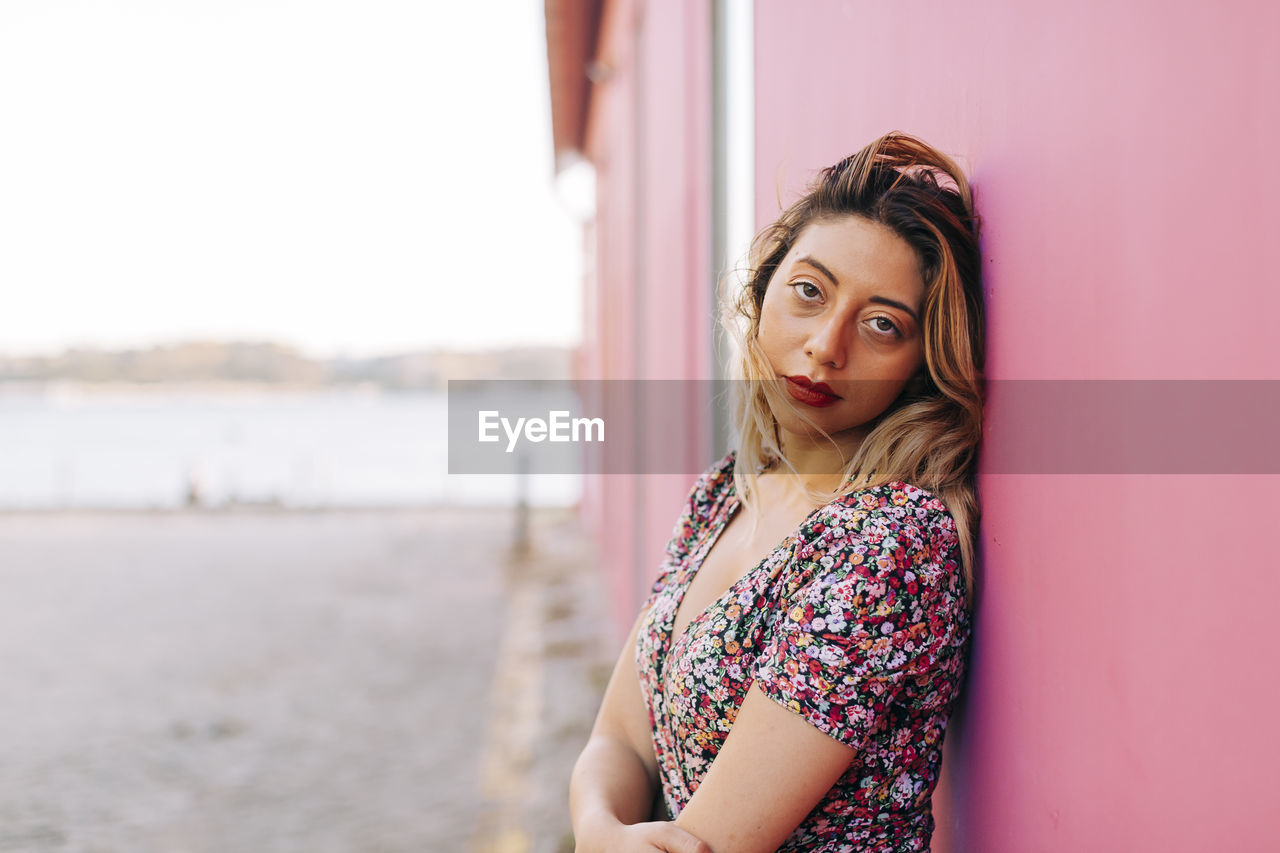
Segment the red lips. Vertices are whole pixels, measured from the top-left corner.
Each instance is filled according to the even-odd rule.
[[[838,399],[840,395],[836,395],[829,386],[821,382],[815,383],[807,377],[803,375],[797,375],[785,377],[803,387],[819,392]]]
[[[822,383],[814,383],[805,376],[786,377],[786,388],[792,398],[807,405],[818,408],[824,408],[835,404],[842,398],[831,393],[829,387]]]

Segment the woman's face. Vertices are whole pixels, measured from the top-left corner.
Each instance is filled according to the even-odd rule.
[[[839,442],[860,441],[870,429],[869,423],[885,412],[925,362],[920,318],[925,290],[916,253],[904,240],[887,227],[858,216],[848,215],[814,222],[804,228],[768,283],[761,311],[758,340],[776,377],[783,382],[792,402]],[[777,413],[782,432],[796,436],[817,436],[788,409]],[[831,393],[805,387],[823,382]]]

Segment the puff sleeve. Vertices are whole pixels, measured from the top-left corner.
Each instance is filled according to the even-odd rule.
[[[764,693],[842,743],[857,748],[886,725],[895,702],[942,708],[958,688],[968,627],[964,580],[960,571],[954,522],[941,501],[926,491],[899,483],[852,495],[828,505],[804,529],[792,562],[779,577],[783,584],[771,635],[756,663],[755,680]]]

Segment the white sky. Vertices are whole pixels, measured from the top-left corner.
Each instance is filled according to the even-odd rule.
[[[476,347],[512,343],[571,343],[580,337],[580,230],[554,196],[542,0],[467,3],[373,0],[3,0],[0,11],[0,354],[52,352],[69,345],[135,346],[198,337],[273,339],[319,355],[362,355],[436,346]]]

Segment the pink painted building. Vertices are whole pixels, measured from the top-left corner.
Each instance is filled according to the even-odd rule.
[[[562,167],[578,153],[595,165],[598,210],[585,242],[593,254],[579,375],[588,378],[705,378],[724,374],[712,327],[712,281],[816,171],[891,128],[915,133],[959,158],[970,170],[983,222],[990,379],[1278,379],[1280,180],[1267,155],[1280,135],[1280,54],[1271,47],[1280,12],[1273,4],[1084,3],[1051,7],[1008,0],[953,4],[547,0],[548,36],[556,146]],[[978,614],[967,694],[948,734],[943,780],[934,798],[937,852],[1280,850],[1280,832],[1267,811],[1280,785],[1280,729],[1265,722],[1280,695],[1277,641],[1269,606],[1280,589],[1277,560],[1263,544],[1280,504],[1275,475],[1012,475],[983,470]],[[589,483],[585,507],[602,540],[620,639],[628,628],[689,486],[688,477],[636,477]],[[706,439],[705,465],[726,449],[723,423],[688,423]],[[988,442],[1000,441],[1001,405],[995,399],[987,412]]]
[[[586,247],[596,262],[587,264],[584,340],[578,365],[579,379],[682,379],[711,377],[711,214],[711,39],[709,15],[689,14],[696,4],[569,1],[546,4],[555,147],[560,166],[582,153],[594,167],[597,191],[596,220],[587,228]],[[599,536],[615,605],[614,619],[621,639],[629,629],[661,554],[692,481],[684,475],[587,477],[583,503]],[[648,440],[661,441],[666,428],[659,412],[649,412],[650,422],[635,425]],[[713,459],[711,424],[691,424],[686,427],[707,437],[698,458]],[[692,462],[691,470],[701,470],[707,463]]]

